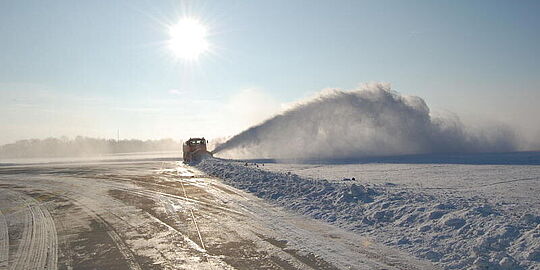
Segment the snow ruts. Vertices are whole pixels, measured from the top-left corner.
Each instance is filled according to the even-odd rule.
[[[24,225],[22,234],[13,264],[10,269],[19,269],[23,270],[30,269],[57,269],[57,263],[58,259],[57,255],[58,243],[57,233],[53,219],[46,207],[40,202],[28,196],[17,193],[18,200],[24,205]]]
[[[0,269],[6,269],[8,268],[9,256],[9,240],[7,223],[4,215],[0,209]]]

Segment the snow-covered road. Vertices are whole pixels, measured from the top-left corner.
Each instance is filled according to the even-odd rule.
[[[160,160],[152,160],[63,163],[0,166],[0,269],[237,269],[435,269],[434,265],[427,261],[416,259],[402,251],[379,244],[375,240],[327,223],[296,214],[256,197],[252,194],[227,185],[217,178],[210,177],[196,169],[168,159]]]

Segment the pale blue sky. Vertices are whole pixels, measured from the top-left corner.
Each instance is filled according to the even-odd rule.
[[[202,135],[213,137],[232,135],[278,110],[284,105],[309,96],[325,88],[353,89],[363,82],[381,81],[390,83],[400,93],[422,96],[434,111],[452,111],[468,121],[496,121],[510,124],[530,137],[540,135],[540,105],[540,1],[204,1],[64,1],[19,0],[0,2],[0,144],[25,138],[80,135],[115,138],[117,128],[125,138],[180,138]],[[212,53],[201,56],[196,64],[186,64],[172,56],[165,44],[168,38],[167,27],[186,15],[199,18],[209,27]]]

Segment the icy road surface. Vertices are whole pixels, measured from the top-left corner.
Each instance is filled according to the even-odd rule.
[[[271,205],[252,195],[224,184],[218,179],[209,177],[197,170],[170,159],[162,161],[154,160],[88,162],[23,165],[12,164],[0,166],[0,269],[435,269],[433,265],[379,244],[372,240],[325,223],[290,213],[279,207]]]

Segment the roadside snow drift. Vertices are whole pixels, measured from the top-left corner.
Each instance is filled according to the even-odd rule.
[[[492,205],[479,197],[439,196],[405,190],[397,191],[392,189],[393,184],[370,185],[337,183],[324,180],[306,179],[290,173],[271,172],[236,162],[230,162],[212,158],[203,161],[196,166],[211,175],[217,176],[234,187],[246,190],[274,203],[295,211],[357,232],[369,234],[385,244],[398,246],[420,257],[431,261],[447,269],[540,269],[540,217],[530,213],[521,213],[505,209],[499,205]]]
[[[217,147],[214,151],[221,157],[233,158],[332,159],[354,158],[374,156],[431,153],[484,152],[510,151],[515,149],[514,137],[512,133],[503,129],[475,133],[465,128],[458,119],[442,118],[433,118],[428,107],[422,98],[411,96],[405,96],[393,91],[386,84],[372,84],[355,91],[345,91],[333,90],[320,95],[237,135]]]

